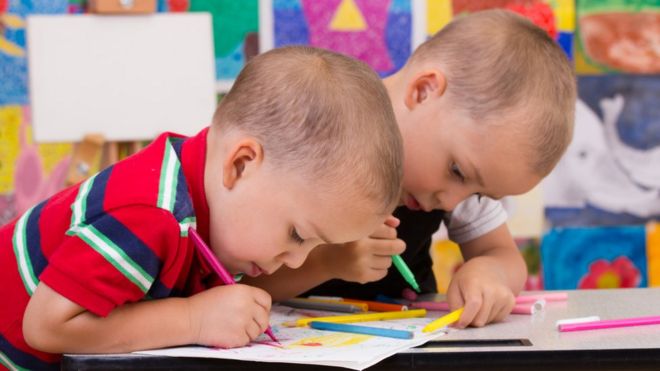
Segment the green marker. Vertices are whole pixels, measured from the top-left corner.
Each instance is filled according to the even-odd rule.
[[[399,271],[406,282],[412,286],[415,291],[420,292],[420,288],[412,272],[401,257],[398,255],[393,255],[392,260],[395,266]]]

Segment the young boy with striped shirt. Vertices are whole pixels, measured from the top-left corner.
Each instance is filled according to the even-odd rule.
[[[195,228],[231,274],[268,275],[284,265],[290,268],[300,267],[312,248],[320,244],[343,243],[363,238],[385,221],[396,205],[401,187],[402,143],[386,90],[376,74],[362,63],[324,50],[293,46],[261,54],[248,63],[218,107],[210,127],[189,138],[166,132],[142,151],[45,200],[0,229],[0,296],[4,301],[0,308],[0,364],[11,369],[57,368],[61,353],[110,353],[191,344],[225,347],[243,346],[265,331],[272,299],[264,290],[240,284],[223,286],[187,237],[190,226]]]

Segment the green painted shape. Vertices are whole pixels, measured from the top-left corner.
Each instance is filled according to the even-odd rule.
[[[211,13],[213,20],[214,43],[215,49],[215,56],[227,56],[233,52],[239,44],[243,42],[246,34],[252,32],[258,32],[258,0],[191,0],[189,11],[194,12],[204,11]]]

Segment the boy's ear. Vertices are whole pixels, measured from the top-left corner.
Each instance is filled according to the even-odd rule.
[[[406,87],[404,103],[409,110],[413,109],[419,104],[429,98],[442,96],[444,93],[447,85],[445,75],[437,69],[430,69],[417,73]]]
[[[240,179],[244,178],[246,175],[261,164],[263,160],[263,147],[255,138],[244,138],[234,144],[226,155],[223,164],[223,185],[228,189],[232,189]]]

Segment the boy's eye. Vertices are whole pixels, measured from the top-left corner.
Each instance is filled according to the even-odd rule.
[[[465,180],[465,177],[462,172],[458,166],[455,162],[452,162],[450,166],[451,173],[456,177],[462,182],[466,181]]]
[[[291,239],[295,242],[301,245],[304,243],[304,239],[300,237],[298,233],[295,228],[292,228],[290,234]]]

